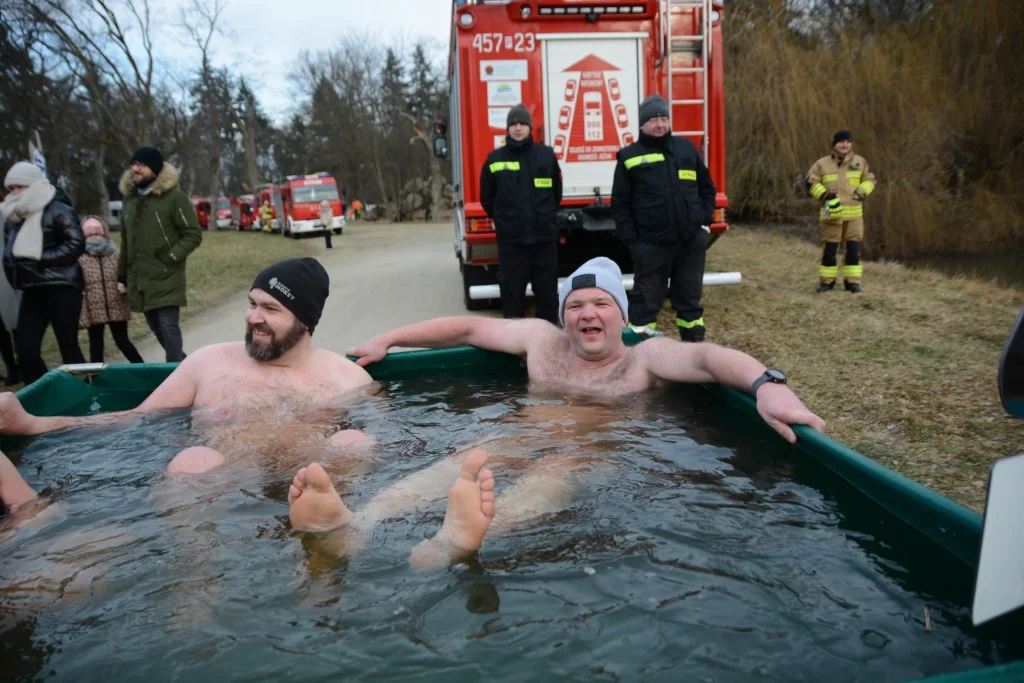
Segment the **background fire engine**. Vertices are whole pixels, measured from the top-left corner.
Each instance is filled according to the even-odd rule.
[[[627,289],[632,287],[632,265],[628,250],[616,237],[609,207],[616,151],[636,140],[639,101],[656,92],[671,102],[673,133],[689,138],[702,152],[718,192],[711,244],[726,230],[724,112],[721,15],[721,1],[611,0],[595,3],[564,0],[513,2],[454,3],[448,72],[451,90],[450,130],[439,125],[438,134],[450,133],[450,144],[436,144],[434,149],[451,150],[455,209],[454,247],[463,277],[465,305],[471,310],[495,305],[497,260],[494,226],[480,205],[479,171],[489,151],[504,143],[506,114],[511,106],[523,101],[535,122],[533,138],[553,147],[562,167],[564,192],[559,214],[559,265],[563,277],[592,256],[607,255],[621,264]],[[710,274],[705,283],[717,282]]]

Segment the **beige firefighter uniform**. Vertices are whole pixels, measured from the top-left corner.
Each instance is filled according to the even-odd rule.
[[[820,201],[829,193],[835,193],[839,201],[839,206],[830,210],[826,203],[821,209],[819,217],[823,255],[818,277],[823,285],[835,283],[839,273],[836,256],[840,243],[845,244],[843,278],[845,283],[860,283],[864,268],[860,263],[860,244],[864,235],[863,212],[863,200],[875,190],[875,176],[869,169],[867,161],[861,156],[852,152],[843,157],[833,153],[815,162],[808,173],[807,181],[810,195]]]

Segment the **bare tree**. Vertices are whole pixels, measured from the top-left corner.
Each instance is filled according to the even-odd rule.
[[[58,57],[88,92],[95,113],[104,119],[105,143],[117,145],[126,152],[141,141],[155,143],[157,138],[154,46],[152,35],[152,16],[149,0],[123,0],[131,19],[124,23],[110,0],[77,0],[70,2],[55,0],[25,0],[25,6],[46,31],[40,38],[40,43]],[[128,41],[129,31],[137,31],[141,52],[134,51]]]
[[[220,33],[220,18],[226,6],[226,0],[192,0],[189,4],[181,10],[180,27],[184,29],[199,50],[201,58],[199,80],[195,88],[195,94],[199,100],[198,110],[206,128],[206,141],[209,146],[209,188],[211,200],[215,202],[220,190],[221,159],[223,150],[222,140],[226,117],[230,117],[231,105],[222,101],[225,93],[230,100],[230,91],[224,93],[226,74],[218,74],[211,62],[211,44],[214,37]]]

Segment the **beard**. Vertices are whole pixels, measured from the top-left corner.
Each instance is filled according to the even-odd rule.
[[[245,337],[245,345],[248,355],[255,360],[261,362],[270,362],[278,359],[288,351],[296,346],[305,334],[306,328],[304,324],[296,320],[280,340],[272,329],[265,325],[247,325]],[[256,329],[262,332],[268,332],[271,336],[269,341],[262,345],[254,343],[253,334]]]

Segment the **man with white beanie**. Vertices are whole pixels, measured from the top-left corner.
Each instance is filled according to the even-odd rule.
[[[524,357],[531,380],[560,383],[572,388],[617,395],[646,390],[662,382],[708,383],[718,382],[755,395],[760,416],[791,444],[797,440],[790,424],[803,424],[824,432],[824,422],[807,408],[786,385],[786,376],[778,369],[769,369],[746,353],[709,343],[684,344],[667,337],[656,337],[629,348],[622,342],[622,333],[628,323],[628,302],[619,267],[607,257],[597,257],[583,264],[562,285],[559,292],[559,316],[564,329],[538,319],[501,320],[483,317],[457,317],[439,318],[384,332],[346,352],[364,366],[383,359],[392,346],[433,348],[466,344]]]
[[[804,424],[823,433],[824,421],[807,409],[787,385],[784,373],[767,368],[747,354],[708,343],[683,343],[667,337],[654,337],[629,348],[622,342],[629,306],[618,266],[608,258],[598,256],[579,267],[560,287],[558,306],[563,329],[541,319],[497,319],[482,317],[455,317],[430,320],[383,333],[346,352],[364,366],[383,359],[391,346],[432,347],[471,345],[524,358],[530,380],[565,387],[573,392],[616,396],[642,391],[666,382],[710,383],[718,382],[755,394],[758,412],[767,423],[792,444],[797,438],[790,424]],[[486,466],[489,453],[477,447],[461,458],[445,458],[382,491],[366,508],[375,512],[351,524],[365,534],[375,521],[396,515],[417,496],[430,497],[447,485],[456,466],[459,470],[458,477],[448,490],[448,504],[444,524],[436,536],[416,546],[410,559],[415,567],[438,567],[464,558],[481,547],[487,533],[505,533],[538,513],[557,510],[571,499],[575,485],[572,472],[578,464],[541,457],[527,467],[520,481],[496,496],[493,476]],[[323,530],[344,526],[354,517],[334,490],[324,485],[316,502],[318,508],[338,511]],[[289,495],[298,497],[303,487],[301,470]]]

